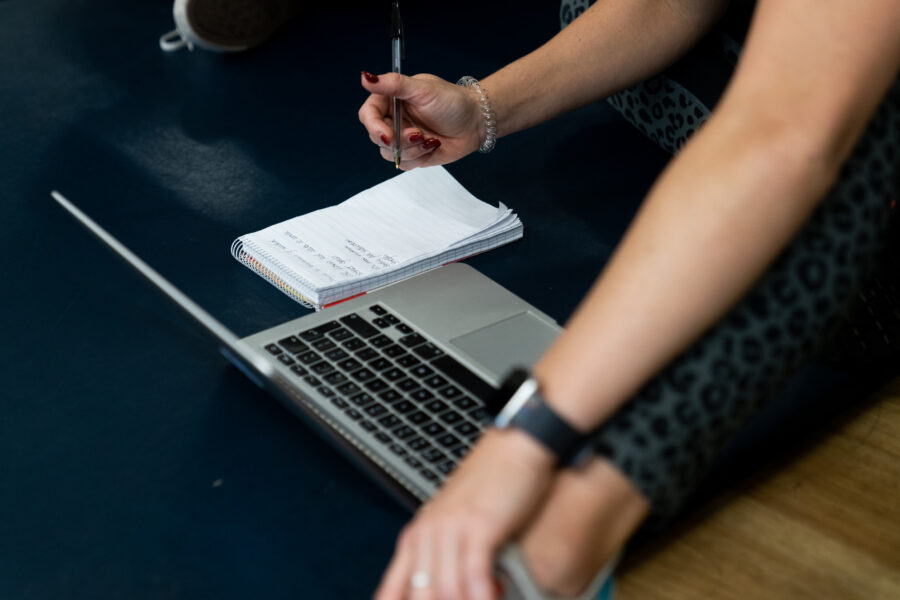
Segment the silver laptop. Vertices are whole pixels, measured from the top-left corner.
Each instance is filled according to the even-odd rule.
[[[219,343],[221,352],[256,384],[267,390],[308,421],[405,504],[413,509],[433,495],[500,409],[492,395],[511,366],[533,364],[561,330],[554,320],[469,266],[457,262],[240,339],[56,191],[52,197],[100,239],[203,326]],[[513,551],[504,557],[506,575],[514,579],[506,598],[542,598],[527,582],[527,575]]]

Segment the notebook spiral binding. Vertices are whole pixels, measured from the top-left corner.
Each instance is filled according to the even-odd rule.
[[[319,311],[321,308],[304,296],[286,281],[270,269],[266,267],[256,258],[244,248],[244,242],[240,239],[236,239],[231,246],[231,253],[234,258],[268,281],[286,295],[305,307]],[[282,271],[286,270],[281,263],[266,253],[252,247],[253,252],[270,264]],[[304,282],[308,287],[312,286]]]

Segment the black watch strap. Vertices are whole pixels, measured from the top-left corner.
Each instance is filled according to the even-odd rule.
[[[508,401],[494,423],[500,428],[512,426],[525,432],[549,449],[557,457],[557,464],[569,465],[574,463],[589,442],[589,436],[576,430],[556,413],[546,402],[540,393],[538,383],[523,369],[517,369],[508,376],[501,388],[501,393],[506,393]]]

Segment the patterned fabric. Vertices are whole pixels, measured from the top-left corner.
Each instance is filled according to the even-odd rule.
[[[894,311],[880,311],[899,324],[896,276],[874,280],[877,286],[871,285],[873,263],[886,257],[881,253],[888,237],[891,205],[900,190],[900,80],[886,96],[842,170],[837,182],[800,232],[744,299],[723,319],[651,381],[602,428],[596,438],[596,448],[622,470],[654,505],[648,529],[657,528],[676,512],[705,475],[718,452],[763,407],[772,394],[838,331],[849,311],[876,316],[875,302]],[[709,115],[709,108],[665,73],[611,97],[608,102],[653,141],[674,154]],[[872,335],[864,336],[856,329],[858,341],[880,339],[896,350],[899,345],[882,317]],[[587,9],[588,1],[563,0],[560,14],[563,27]],[[726,36],[721,43],[725,58],[735,65],[739,46]]]

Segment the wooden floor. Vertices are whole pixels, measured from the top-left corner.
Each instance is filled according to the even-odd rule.
[[[619,571],[617,600],[663,599],[668,600],[721,599],[814,600],[900,600],[900,379],[895,379],[851,415],[844,415],[822,434],[786,460],[766,469],[744,484],[713,499],[660,539],[629,556]]]

